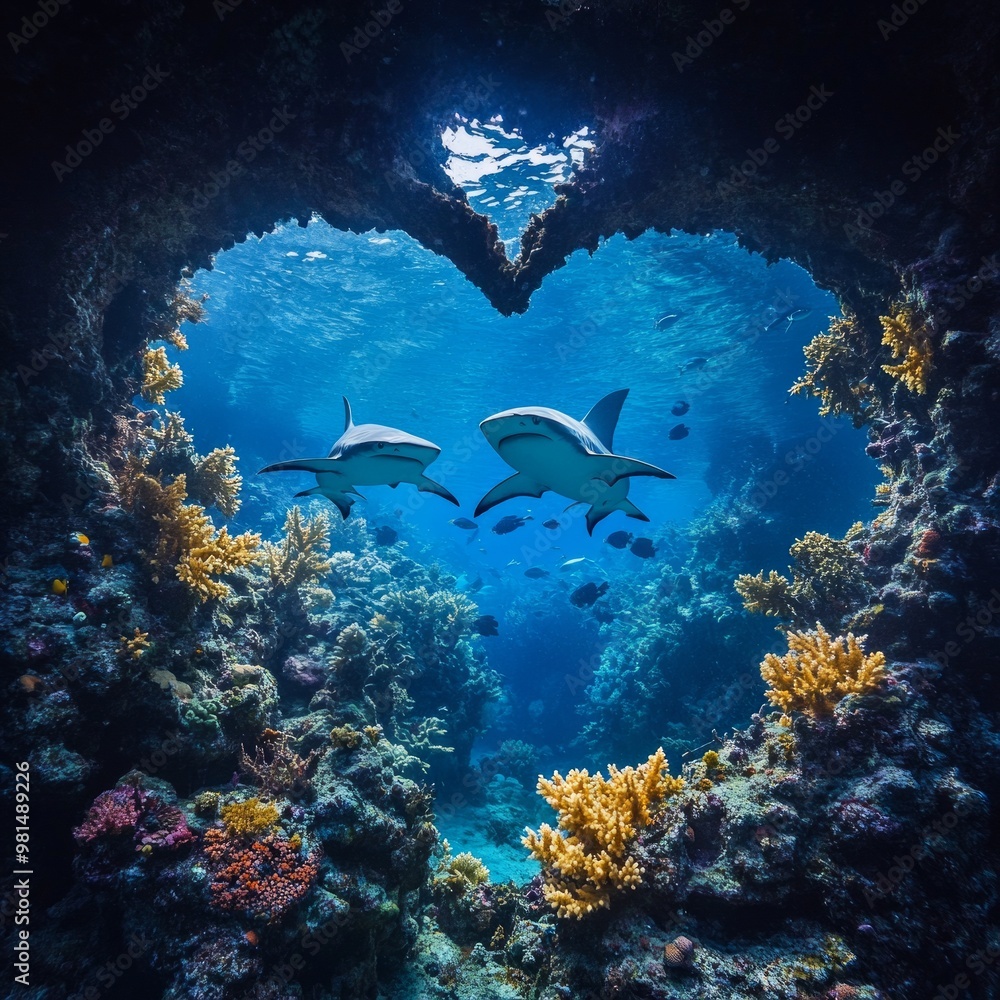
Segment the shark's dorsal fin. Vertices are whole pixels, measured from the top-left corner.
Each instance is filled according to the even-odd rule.
[[[344,432],[346,433],[353,425],[352,413],[350,403],[345,395],[343,399],[345,414],[345,419]]]
[[[610,393],[597,402],[585,416],[582,421],[594,434],[609,451],[613,451],[613,437],[622,406],[629,392],[627,388]]]

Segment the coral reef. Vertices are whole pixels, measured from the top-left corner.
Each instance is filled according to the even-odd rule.
[[[807,373],[790,388],[790,394],[808,394],[819,398],[821,402],[819,411],[821,416],[848,416],[856,427],[861,427],[870,419],[872,408],[877,399],[876,389],[869,382],[870,364],[862,352],[865,339],[858,327],[858,317],[846,311],[841,318],[831,317],[828,332],[816,335],[803,349],[808,365]]]
[[[597,908],[610,906],[613,893],[638,886],[644,871],[630,850],[638,831],[652,823],[653,811],[683,788],[683,780],[670,777],[662,747],[643,764],[621,770],[609,764],[607,780],[599,772],[592,777],[586,770],[572,769],[564,779],[557,771],[551,779],[539,778],[538,791],[559,814],[559,828],[565,835],[543,823],[537,832],[529,830],[522,843],[545,866],[547,876],[543,895],[560,917],[581,917]]]
[[[166,353],[166,347],[153,348],[147,349],[143,356],[143,379],[141,389],[141,397],[154,404],[162,406],[165,402],[165,393],[180,388],[183,384],[183,375],[179,365],[169,363]]]
[[[861,602],[867,591],[863,570],[865,564],[854,552],[848,542],[854,538],[854,528],[843,541],[812,531],[795,541],[789,551],[794,561],[791,580],[772,570],[765,579],[763,571],[755,575],[741,574],[733,584],[747,611],[788,619],[798,626],[818,618],[836,625],[851,607]]]
[[[324,510],[311,517],[303,517],[301,509],[296,505],[288,510],[284,525],[284,538],[278,543],[265,543],[262,548],[262,562],[267,571],[273,589],[288,589],[315,583],[330,571],[329,551],[330,547],[330,519]]]
[[[881,316],[880,321],[883,328],[882,344],[890,347],[894,358],[903,358],[897,365],[882,365],[882,370],[899,381],[914,394],[923,395],[927,393],[927,379],[933,364],[933,350],[930,335],[925,324],[919,320],[913,307],[906,307],[899,310],[895,315]]]
[[[814,632],[788,632],[788,653],[781,657],[768,653],[761,665],[762,678],[771,686],[766,692],[767,700],[787,713],[795,711],[814,716],[830,715],[839,702],[849,694],[863,694],[876,690],[885,678],[885,655],[880,652],[865,654],[858,639],[852,634],[833,640],[818,622]]]

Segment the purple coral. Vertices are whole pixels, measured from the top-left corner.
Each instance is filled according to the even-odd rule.
[[[91,806],[84,822],[72,832],[79,844],[88,844],[97,840],[130,837],[137,850],[171,850],[196,839],[188,826],[183,813],[155,794],[133,785],[120,785],[113,789],[100,793]]]

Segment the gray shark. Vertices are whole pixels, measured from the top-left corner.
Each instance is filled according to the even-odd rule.
[[[622,510],[627,516],[643,521],[650,520],[627,498],[630,477],[643,475],[672,480],[675,476],[655,466],[613,453],[613,435],[628,389],[614,391],[601,399],[581,421],[546,407],[520,407],[500,412],[484,420],[480,426],[490,445],[517,472],[490,490],[477,505],[475,516],[508,499],[518,496],[540,497],[545,491],[552,491],[578,503],[591,504],[586,519],[588,533],[614,510]]]
[[[424,475],[424,469],[440,455],[440,448],[430,441],[413,436],[401,430],[376,424],[354,425],[350,404],[344,396],[345,428],[326,458],[302,459],[276,463],[261,469],[260,473],[277,471],[300,470],[315,473],[318,486],[299,492],[295,496],[323,495],[335,504],[346,520],[356,497],[364,498],[355,488],[360,485],[388,485],[394,488],[403,482],[415,484],[419,491],[436,494],[459,506],[459,501],[443,486]]]

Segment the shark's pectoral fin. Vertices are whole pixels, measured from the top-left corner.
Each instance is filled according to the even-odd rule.
[[[344,490],[345,493],[351,494],[363,500],[367,501],[367,498],[358,491],[352,487]]]
[[[308,471],[316,473],[339,474],[334,461],[328,458],[317,458],[315,459],[308,459],[294,460],[272,464],[259,470],[258,474],[268,472],[297,470]]]
[[[648,476],[664,479],[676,479],[675,475],[653,465],[624,456],[612,455],[610,456],[596,456],[600,461],[603,470],[594,477],[601,479],[609,485],[613,485],[622,479],[635,476]]]
[[[547,488],[539,484],[523,473],[515,473],[491,489],[479,502],[473,515],[477,517],[486,511],[510,498],[521,496],[540,497]]]
[[[338,493],[330,491],[321,486],[317,486],[310,489],[305,490],[295,494],[294,498],[306,496],[320,495],[325,497],[331,501],[339,510],[344,520],[346,520],[350,512],[352,506],[355,502],[354,498],[343,493]]]
[[[417,485],[419,491],[435,494],[460,507],[460,503],[455,496],[442,485],[436,482],[423,474]]]

